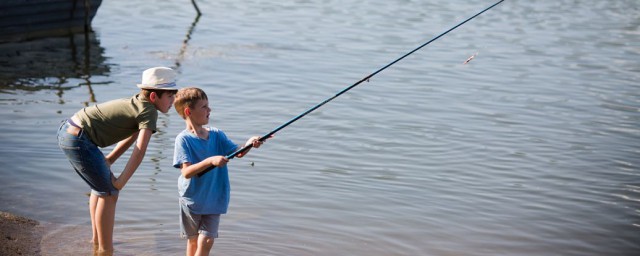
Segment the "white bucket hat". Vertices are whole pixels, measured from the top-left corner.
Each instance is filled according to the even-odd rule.
[[[170,68],[164,67],[153,67],[155,68],[150,68],[144,71],[142,75],[142,80],[140,84],[137,84],[137,87],[143,89],[166,90],[178,90],[175,80],[176,76],[176,72]]]

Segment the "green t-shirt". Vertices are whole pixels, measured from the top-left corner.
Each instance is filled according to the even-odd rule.
[[[142,95],[138,94],[130,98],[119,99],[110,101],[84,108],[77,112],[76,115],[81,121],[84,131],[95,144],[100,147],[106,147],[114,144],[130,136],[141,129],[151,129],[155,134],[158,115],[156,107]]]

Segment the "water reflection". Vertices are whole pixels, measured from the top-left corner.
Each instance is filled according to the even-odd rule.
[[[196,1],[192,0],[192,3],[196,11],[196,15],[193,22],[192,23],[189,28],[186,35],[181,48],[179,52],[173,68],[177,70],[180,72],[181,63],[184,59],[185,54],[188,46],[189,41],[202,14],[198,7]]]
[[[99,76],[108,75],[110,68],[105,62],[104,50],[94,32],[87,33],[71,34],[64,36],[43,38],[29,41],[0,44],[0,93],[12,93],[17,90],[31,91],[46,90],[59,90],[58,94],[60,98],[64,91],[75,87],[88,86],[89,102],[95,102],[95,96],[91,87],[93,76]],[[82,83],[67,83],[72,79],[82,79]]]

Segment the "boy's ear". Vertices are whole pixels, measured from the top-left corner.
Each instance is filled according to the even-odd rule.
[[[151,92],[149,95],[149,101],[151,101],[152,103],[156,103],[155,102],[158,97],[159,96],[155,93],[157,92]]]
[[[185,116],[190,116],[191,113],[189,112],[191,112],[189,108],[188,107],[184,109],[184,112]]]

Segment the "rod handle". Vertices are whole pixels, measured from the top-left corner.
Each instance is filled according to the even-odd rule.
[[[245,145],[245,146],[226,156],[227,159],[232,159],[236,157],[237,155],[247,151],[248,150],[254,146],[251,144],[248,145]],[[216,166],[211,166],[202,172],[196,175],[199,177],[216,168]],[[274,134],[270,133],[269,133],[257,140],[263,142],[268,138],[269,138]]]

